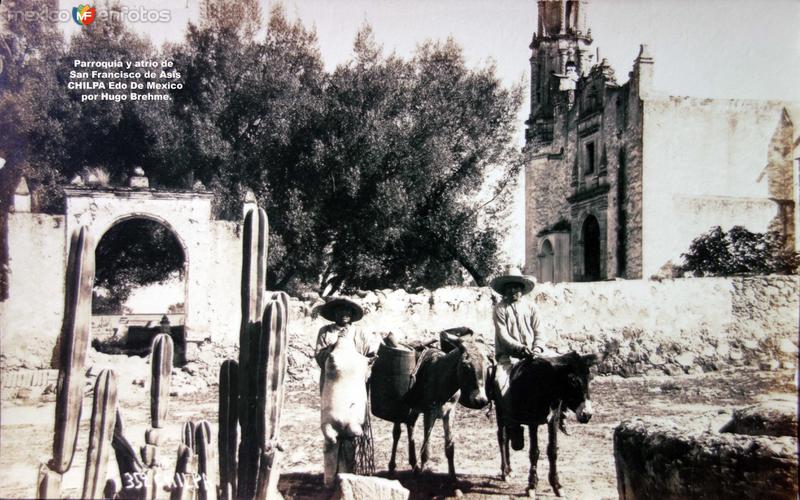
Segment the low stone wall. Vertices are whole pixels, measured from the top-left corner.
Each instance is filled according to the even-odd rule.
[[[796,366],[800,278],[796,276],[765,276],[738,278],[691,278],[657,281],[639,280],[585,283],[540,284],[525,299],[537,304],[551,348],[561,350],[595,351],[601,354],[599,372],[626,375],[651,373],[666,374],[690,373],[715,370],[725,366],[755,366],[765,369]],[[494,342],[492,307],[499,297],[488,288],[468,288],[462,287],[408,294],[401,290],[391,290],[363,292],[352,298],[364,306],[366,314],[359,325],[367,331],[394,332],[411,339],[432,338],[438,331],[459,326],[470,327],[490,344]],[[317,332],[327,321],[314,315],[314,307],[323,303],[319,297],[308,296],[291,302],[289,368],[296,378],[315,369],[312,353]]]
[[[771,499],[796,499],[798,492],[797,439],[792,437],[773,437],[688,431],[684,427],[668,421],[652,418],[623,421],[614,431],[614,450],[619,498],[623,500],[704,498]]]
[[[599,372],[625,375],[653,373],[679,374],[713,370],[727,366],[755,366],[763,369],[792,368],[796,367],[800,276],[765,276],[741,278],[691,278],[659,281],[625,280],[607,282],[540,284],[524,299],[537,304],[550,347],[563,351],[572,350],[600,352]],[[367,313],[359,325],[368,332],[395,332],[400,338],[419,339],[434,338],[440,330],[462,326],[470,327],[491,346],[494,341],[492,309],[499,297],[488,288],[451,287],[411,294],[402,290],[364,291],[353,298],[363,305]],[[291,300],[289,328],[289,376],[296,380],[315,381],[317,376],[313,353],[317,332],[327,321],[314,314],[314,308],[324,302],[315,294]],[[21,356],[30,342],[23,343],[4,329],[0,365],[4,369],[49,367],[55,343],[39,342],[41,354]],[[211,344],[229,349],[238,343],[238,309],[234,314],[232,301],[215,321],[230,325],[210,333]],[[6,308],[0,312],[6,318],[14,313]],[[49,333],[55,338],[58,330]],[[201,349],[210,347],[208,341]]]

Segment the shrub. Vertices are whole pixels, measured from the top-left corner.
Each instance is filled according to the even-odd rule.
[[[698,276],[727,276],[751,274],[797,274],[800,263],[800,253],[785,249],[785,238],[776,232],[754,233],[741,226],[734,226],[727,232],[717,226],[698,237],[692,242],[687,253],[682,254],[683,263],[679,268],[681,272],[691,272]]]

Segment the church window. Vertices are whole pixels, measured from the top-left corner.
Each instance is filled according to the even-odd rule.
[[[584,171],[584,175],[592,174],[595,170],[595,146],[594,142],[588,142],[585,146],[585,156]]]

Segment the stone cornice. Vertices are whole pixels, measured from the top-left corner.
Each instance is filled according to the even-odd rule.
[[[143,189],[139,188],[113,187],[79,187],[72,186],[63,188],[67,198],[101,198],[112,197],[135,198],[160,199],[177,199],[196,198],[209,199],[213,198],[213,193],[209,191],[177,190],[171,190],[148,188]]]
[[[597,186],[584,190],[579,191],[568,197],[567,196],[567,201],[572,204],[578,203],[582,201],[590,199],[607,193],[610,189],[610,184],[602,184]]]

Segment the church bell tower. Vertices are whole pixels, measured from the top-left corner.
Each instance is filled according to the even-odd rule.
[[[593,57],[591,53],[592,38],[586,19],[586,15],[588,0],[538,0],[538,26],[530,46],[532,53],[530,60],[531,68],[531,109],[526,136],[527,141],[538,140],[547,141],[552,138],[552,131],[554,111],[563,95],[561,91],[574,90],[577,80],[588,73],[591,67]],[[571,103],[566,102],[567,107],[571,107]]]

